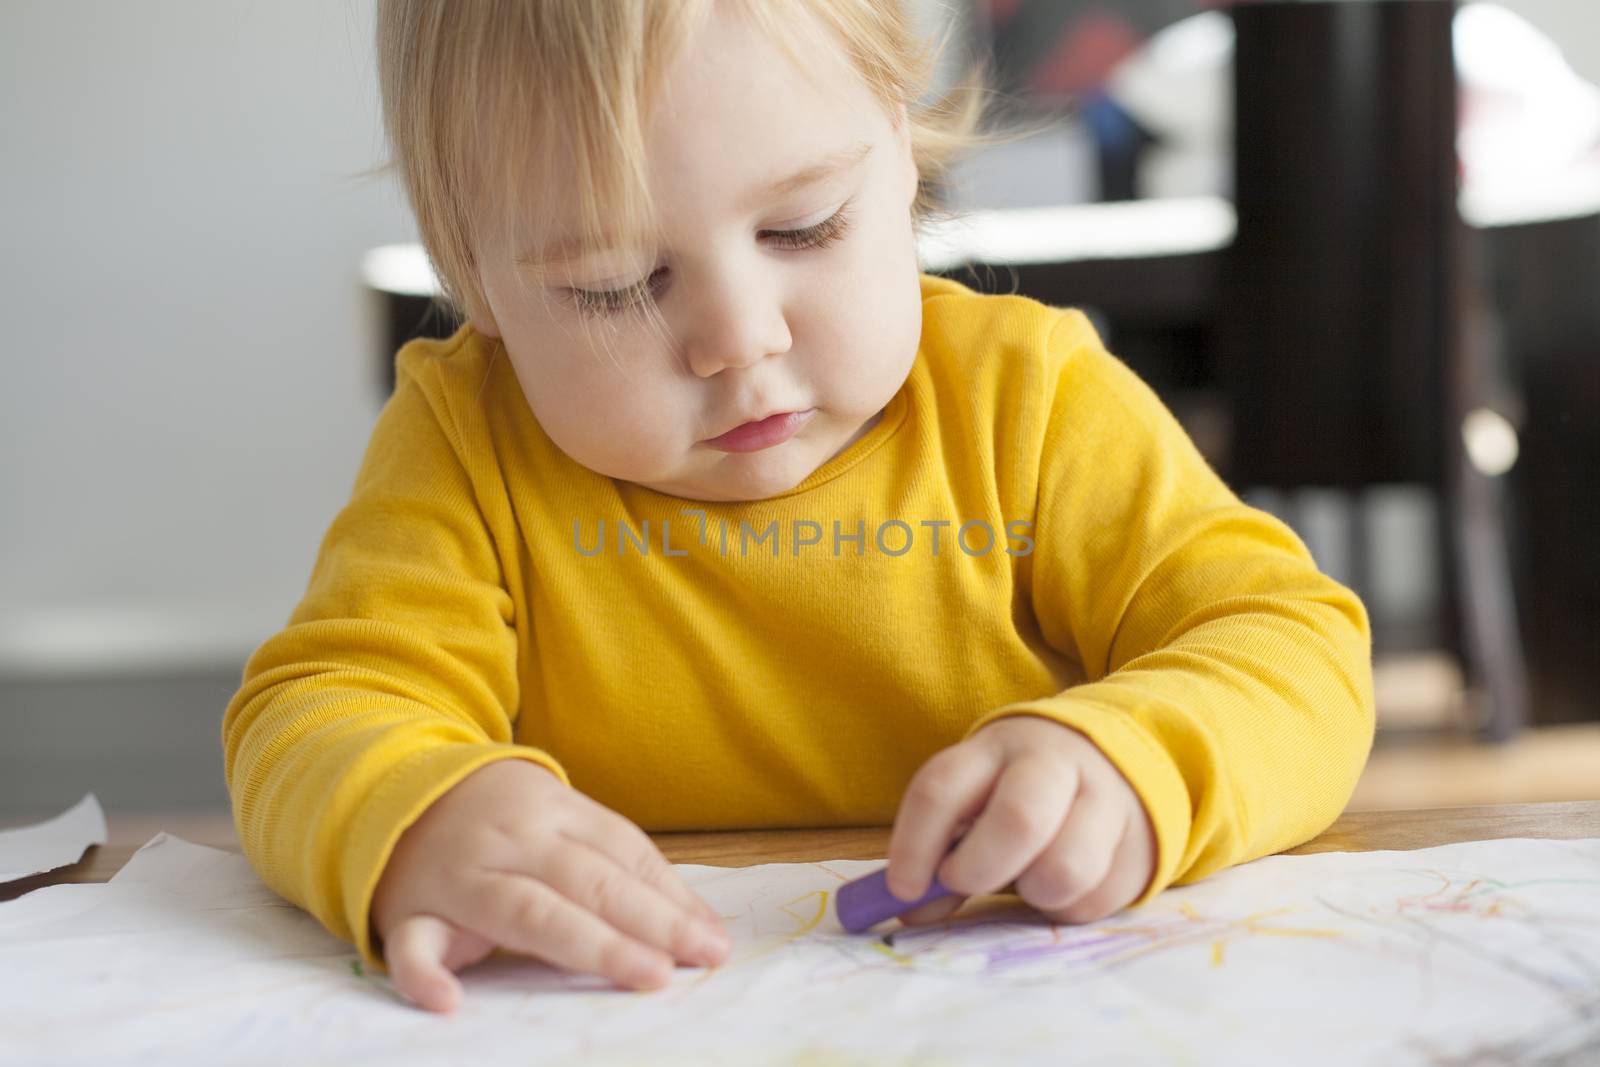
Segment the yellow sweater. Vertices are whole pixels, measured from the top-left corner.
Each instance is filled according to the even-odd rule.
[[[1344,808],[1367,758],[1374,730],[1368,619],[1358,597],[1319,572],[1295,534],[1268,514],[1244,506],[1213,473],[1155,394],[1105,350],[1084,314],[924,276],[922,338],[911,374],[874,427],[790,491],[758,502],[691,502],[597,474],[565,457],[538,426],[498,345],[465,326],[448,341],[412,341],[397,354],[397,384],[376,424],[350,499],[324,537],[305,595],[285,627],[253,653],[222,723],[226,774],[243,848],[265,881],[382,967],[368,936],[369,898],[397,837],[434,799],[475,768],[500,758],[529,758],[647,830],[891,825],[907,782],[926,759],[1000,716],[1032,712],[1072,726],[1091,738],[1134,786],[1157,829],[1158,869],[1145,895],[1297,844],[1321,832]]]

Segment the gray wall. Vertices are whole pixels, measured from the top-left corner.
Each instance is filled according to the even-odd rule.
[[[320,535],[348,488],[379,405],[376,322],[358,277],[358,258],[369,246],[416,236],[402,199],[388,181],[357,183],[348,177],[375,162],[381,149],[370,46],[371,3],[354,0],[173,0],[159,5],[118,0],[10,0],[0,7],[0,228],[7,375],[0,398],[5,460],[0,469],[0,675],[233,662],[283,620],[303,589]]]
[[[371,0],[169,0],[161,5],[120,0],[7,0],[0,12],[0,299],[3,303],[5,374],[0,406],[0,816],[61,808],[92,788],[111,809],[223,803],[218,723],[248,651],[286,619],[305,583],[322,532],[347,493],[380,403],[377,320],[358,276],[359,256],[372,245],[416,238],[401,196],[390,182],[351,180],[382,152],[371,60]]]

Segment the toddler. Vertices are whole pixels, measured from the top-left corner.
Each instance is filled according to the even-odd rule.
[[[889,890],[911,901],[937,876],[955,893],[905,916],[909,924],[942,920],[969,897],[1010,888],[1050,921],[1085,923],[1143,903],[1164,888],[1302,843],[1328,826],[1348,802],[1374,736],[1369,625],[1359,599],[1320,572],[1288,527],[1236,499],[1151,391],[1104,347],[1084,314],[1013,295],[988,295],[919,271],[914,228],[931,210],[944,164],[975,128],[968,107],[920,107],[929,60],[895,0],[381,0],[377,29],[383,112],[394,161],[447,298],[464,320],[452,338],[407,343],[350,496],[323,538],[306,592],[285,627],[255,650],[222,722],[226,773],[244,851],[270,886],[317,917],[420,1006],[449,1011],[462,995],[456,972],[500,948],[640,990],[662,986],[677,964],[717,965],[729,949],[723,921],[681,881],[644,831],[890,825]]]

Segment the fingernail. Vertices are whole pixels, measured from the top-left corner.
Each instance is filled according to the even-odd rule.
[[[446,983],[441,981],[428,985],[411,998],[420,1006],[431,1011],[446,1013],[451,1012],[455,1006],[454,990]]]
[[[730,947],[730,941],[724,933],[708,925],[703,925],[697,930],[694,942],[693,955],[705,963],[709,964],[721,959]]]
[[[664,964],[662,958],[654,953],[639,953],[631,970],[634,983],[654,987],[658,986],[670,980],[671,976],[671,963]]]

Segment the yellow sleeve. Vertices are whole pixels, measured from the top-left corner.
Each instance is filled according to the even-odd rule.
[[[461,457],[461,437],[437,389],[425,390],[418,378],[438,370],[403,350],[397,360],[397,385],[376,422],[350,498],[323,538],[306,593],[285,627],[252,654],[222,720],[225,775],[244,852],[265,881],[285,898],[307,909],[336,935],[354,943],[369,966],[384,968],[368,922],[369,899],[397,838],[432,801],[477,767],[504,757],[537,761],[570,785],[559,763],[539,749],[512,743],[519,698],[514,610],[497,553]]]
[[[1375,726],[1368,617],[1358,597],[1317,570],[1306,548],[1290,529],[1267,513],[1245,506],[1211,470],[1169,411],[1135,374],[1106,351],[1082,312],[1069,311],[1050,335],[1054,390],[1043,438],[1031,565],[1031,602],[1045,641],[1082,665],[1087,681],[1048,698],[1008,704],[984,715],[969,733],[1002,716],[1025,713],[1050,717],[1087,735],[1132,784],[1150,815],[1158,841],[1157,871],[1135,907],[1170,884],[1192,883],[1220,869],[1292,847],[1323,831],[1345,808],[1370,751]]]

